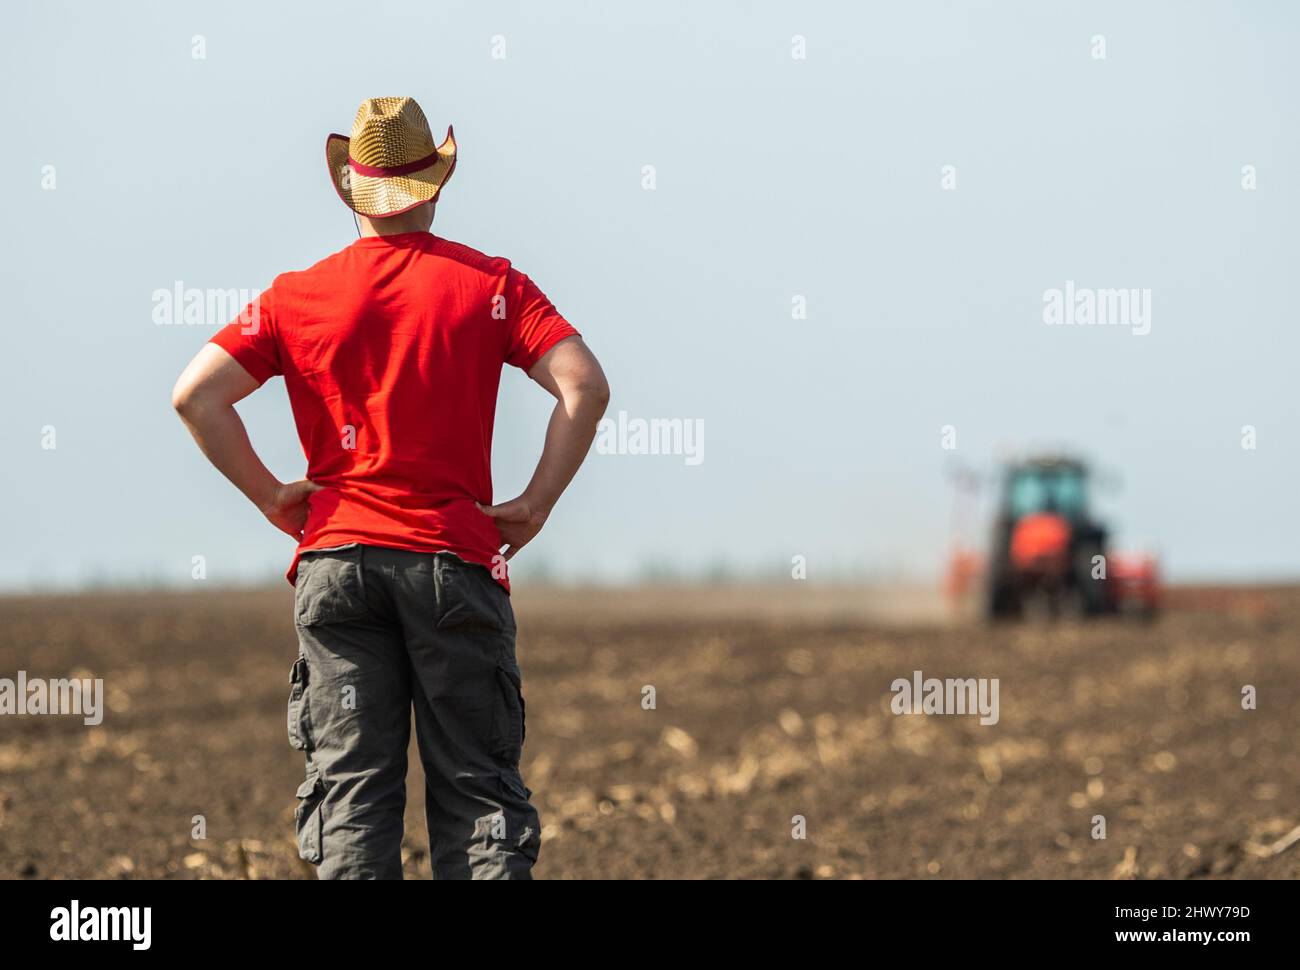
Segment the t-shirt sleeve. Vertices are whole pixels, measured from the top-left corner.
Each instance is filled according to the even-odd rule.
[[[283,373],[274,315],[274,285],[249,303],[237,318],[218,331],[209,341],[224,349],[260,384],[272,377]]]
[[[568,337],[578,335],[578,331],[563,318],[540,289],[526,275],[510,269],[507,284],[507,301],[506,312],[508,331],[506,362],[527,372],[558,342]]]

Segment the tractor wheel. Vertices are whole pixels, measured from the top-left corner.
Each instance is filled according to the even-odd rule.
[[[1086,544],[1079,548],[1075,559],[1074,584],[1081,596],[1084,615],[1098,615],[1108,612],[1111,606],[1109,598],[1106,578],[1093,578],[1093,561],[1095,557],[1103,555],[1101,546]]]
[[[986,593],[985,606],[985,615],[987,620],[994,621],[1010,618],[1019,615],[1021,606],[1017,593],[1013,586],[1003,580],[994,579],[990,584]]]

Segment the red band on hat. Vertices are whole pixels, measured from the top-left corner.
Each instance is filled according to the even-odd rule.
[[[358,162],[349,156],[348,163],[355,174],[374,177],[392,177],[410,174],[427,168],[438,160],[440,154],[436,151],[429,155],[413,162],[397,166],[384,167],[370,166]]]

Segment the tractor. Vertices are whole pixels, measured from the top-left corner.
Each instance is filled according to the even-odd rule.
[[[1011,462],[1003,471],[990,551],[984,577],[985,614],[992,619],[1015,617],[1032,610],[1053,614],[1094,615],[1123,612],[1153,617],[1158,603],[1158,575],[1154,558],[1118,556],[1110,550],[1107,528],[1093,517],[1089,508],[1090,475],[1086,466],[1081,460],[1058,456],[1042,456]]]

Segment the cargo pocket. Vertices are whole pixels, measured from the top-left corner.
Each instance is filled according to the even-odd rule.
[[[308,670],[306,657],[300,656],[291,669],[291,685],[287,716],[287,726],[289,739],[292,747],[304,751],[309,749],[310,727],[310,717],[307,699]]]
[[[525,704],[522,691],[520,671],[513,661],[502,659],[498,664],[496,671],[499,701],[496,735],[492,754],[512,765],[517,765],[521,757],[526,732],[525,723]]]
[[[324,792],[317,775],[313,773],[302,783],[297,791],[298,803],[295,813],[297,837],[300,857],[311,864],[319,864],[322,860],[322,808]]]
[[[296,578],[296,618],[299,625],[312,626],[349,621],[364,616],[368,610],[365,601],[359,550],[335,553],[306,554],[300,561]]]

